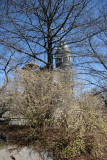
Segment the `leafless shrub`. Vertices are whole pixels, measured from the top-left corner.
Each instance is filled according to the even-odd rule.
[[[99,157],[106,157],[105,148],[105,139],[107,130],[106,129],[106,119],[103,115],[102,106],[103,105],[101,99],[97,96],[91,96],[88,92],[84,94],[82,90],[83,86],[81,82],[74,82],[70,72],[66,70],[60,71],[62,70],[47,71],[49,70],[41,71],[39,70],[35,72],[25,70],[27,71],[20,71],[16,74],[15,78],[15,82],[11,84],[17,85],[13,90],[13,94],[11,103],[10,108],[12,114],[23,115],[23,118],[27,119],[27,126],[29,126],[29,130],[26,134],[26,140],[39,140],[40,144],[47,145],[47,149],[51,150],[56,155],[57,159],[62,159],[66,158],[67,160],[77,156],[86,155],[91,155],[96,159]]]
[[[41,119],[48,121],[48,120],[58,116],[65,108],[70,108],[72,99],[73,99],[73,83],[70,76],[71,73],[67,74],[67,72],[66,70],[62,71],[58,70],[60,71],[41,71],[39,70],[35,72],[25,71],[22,72],[17,74],[19,74],[19,80],[22,86],[22,90],[24,90],[23,95],[22,93],[23,100],[22,104],[15,110],[18,111],[26,117],[30,119],[32,124],[35,124],[38,118]],[[55,111],[57,110],[58,112],[56,113]]]

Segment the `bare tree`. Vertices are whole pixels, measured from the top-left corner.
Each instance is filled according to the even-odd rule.
[[[78,43],[72,44],[71,43],[72,55],[72,66],[74,66],[74,68],[78,69],[79,76],[77,77],[83,79],[89,87],[89,88],[93,86],[94,87],[96,87],[99,93],[102,92],[107,92],[107,52],[107,27],[106,29],[107,23],[107,19],[106,21],[107,14],[106,7],[107,9],[107,4],[105,1],[104,3],[100,3],[100,5],[96,10],[96,16],[99,16],[100,18],[98,21],[100,22],[95,26],[92,24],[91,23],[92,27],[95,27],[96,30],[99,29],[100,31],[100,32],[92,36],[89,36],[90,32],[87,28],[88,28],[88,25],[84,33],[86,36],[87,34],[87,39]],[[90,28],[92,29],[91,32],[93,32],[93,28]],[[102,2],[104,1],[99,1]]]
[[[9,81],[9,76],[11,73],[11,72],[15,71],[17,67],[23,63],[21,59],[20,58],[17,62],[17,55],[16,57],[15,52],[12,51],[11,48],[6,48],[6,47],[2,49],[5,49],[1,51],[0,58],[0,77],[1,75],[0,84],[1,82],[0,87],[1,85],[0,90],[1,93],[6,87]]]
[[[86,29],[91,31],[91,29],[95,27],[99,20],[98,21],[99,18],[95,16],[87,19],[88,16],[93,9],[94,5],[90,4],[94,1],[90,0],[58,0],[60,1],[54,0],[35,0],[31,1],[27,0],[22,1],[20,0],[16,1],[12,0],[11,1],[7,0],[1,0],[0,14],[1,22],[0,33],[1,31],[0,41],[2,45],[5,45],[22,54],[27,55],[36,59],[46,64],[48,68],[52,68],[53,64],[53,60],[54,50],[56,46],[57,42],[59,42],[61,39],[69,34],[69,43],[74,43],[82,41],[87,38],[86,34],[85,37],[83,33]],[[89,37],[90,37],[94,34],[99,33],[99,28],[93,30],[95,31],[92,30],[88,36]],[[42,54],[46,54],[47,60],[44,60]],[[61,30],[63,30],[62,32],[61,34]]]
[[[6,87],[9,80],[8,76],[9,72],[13,69],[11,68],[9,68],[10,61],[12,60],[12,56],[15,54],[12,53],[8,58],[8,59],[2,56],[0,58],[1,59],[0,64],[0,72],[3,73],[3,71],[5,75],[5,79],[6,79],[4,83],[2,81],[3,84],[1,88],[0,87],[0,91],[1,91]]]
[[[101,74],[102,76],[98,78],[103,77],[103,72],[95,71],[95,65],[99,63],[104,66],[106,62],[104,62],[101,57],[99,61],[99,54],[95,55],[95,46],[92,40],[96,35],[98,36],[104,33],[106,34],[106,14],[103,7],[99,9],[98,7],[101,6],[101,1],[97,0],[98,1],[88,0],[31,0],[33,1],[26,0],[22,1],[20,0],[14,1],[16,0],[0,0],[0,42],[1,46],[5,46],[9,48],[15,54],[11,56],[16,60],[16,64],[26,63],[32,58],[38,60],[41,64],[45,64],[48,69],[53,69],[53,61],[55,49],[60,41],[65,37],[68,43],[71,48],[72,60],[72,65],[75,69],[75,66],[78,67],[78,71],[81,75],[85,75],[81,78],[85,79],[91,75],[95,80],[95,73],[97,73],[97,76]],[[90,84],[95,84],[100,85],[92,80],[91,82],[89,77],[87,80]],[[105,37],[103,35],[103,41],[105,41]],[[10,55],[7,52],[6,56]],[[1,56],[4,58],[4,55]]]

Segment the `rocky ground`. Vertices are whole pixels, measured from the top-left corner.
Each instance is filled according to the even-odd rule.
[[[4,124],[0,130],[4,134],[1,134],[0,141],[0,160],[106,160],[107,158],[107,156],[106,155],[96,159],[92,154],[88,152],[85,154],[77,155],[76,157],[72,158],[68,159],[70,158],[61,157],[60,153],[62,141],[65,146],[68,141],[67,136],[63,129],[59,132],[59,130],[54,128],[49,128],[46,130],[45,131],[44,136],[40,136],[38,132],[38,135],[29,137],[30,135],[28,126],[5,126]],[[87,144],[88,150],[92,149],[90,148],[91,146],[89,142],[89,145],[87,140]],[[58,149],[60,150],[54,150],[59,148],[55,148],[55,147],[57,143],[58,144],[60,148]],[[90,141],[90,138],[86,138],[89,139]]]
[[[40,152],[40,153],[35,151],[31,148],[27,147],[20,148],[20,149],[15,146],[6,146],[6,147],[1,149],[0,152],[0,160],[54,160],[54,159],[50,153],[46,152]]]

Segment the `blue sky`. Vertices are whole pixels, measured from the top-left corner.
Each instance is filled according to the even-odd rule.
[[[74,58],[75,55],[81,51],[81,53],[83,52],[87,52],[88,54],[88,48],[86,43],[84,43],[85,47],[85,51],[84,48],[78,47],[78,49],[76,45],[72,43],[71,45],[70,43],[69,46],[71,50],[72,63],[75,63],[75,65],[73,68],[75,70],[76,68],[78,73],[79,72],[81,68],[83,73],[87,72],[83,69],[82,68],[82,65],[81,67],[76,65],[77,64],[81,62],[86,62],[86,58],[78,58]],[[103,51],[103,55],[105,55],[107,54],[106,50],[107,48],[103,46],[104,47],[100,46],[101,44],[102,43],[97,41],[99,41],[98,38],[94,38],[96,39],[94,40],[100,44],[98,47],[97,45],[97,51],[98,53],[102,53]],[[68,44],[70,39],[71,42],[71,39],[75,38],[77,31],[78,33],[78,28],[77,30],[72,31],[72,33],[68,33],[65,37],[65,39],[67,40]],[[24,59],[17,51],[15,54],[14,63],[19,59],[21,60],[19,61],[26,62],[27,58],[27,56],[26,55]],[[29,44],[33,46],[32,47],[33,51],[36,51],[36,53],[39,53],[44,51],[42,47],[39,46],[32,43]],[[23,48],[24,46],[25,51],[30,51],[28,45],[27,46],[24,40],[18,43],[18,44],[22,46]],[[92,67],[97,69],[98,70],[103,70],[103,69],[102,65],[100,65],[95,63],[94,62]],[[5,55],[5,49],[7,53],[8,52],[6,55],[7,57],[10,53],[10,51],[7,51],[5,47],[3,48],[0,46],[1,51],[2,55]],[[95,78],[93,79],[92,77],[82,74],[81,73],[81,76],[80,77],[89,79],[93,81],[94,82],[95,82]],[[38,55],[38,57],[43,59],[46,60],[47,60],[47,56],[44,52],[44,54]],[[41,62],[35,59],[34,61],[40,66],[41,66],[45,65]],[[4,78],[4,76],[3,72],[1,73],[0,74],[0,81],[2,82]],[[11,29],[8,23],[7,25],[7,29],[10,28],[9,29],[13,31],[17,29],[13,27],[13,25]],[[34,32],[27,32],[25,33],[29,35],[30,37],[31,33],[33,37],[34,35],[35,37]],[[96,17],[98,13],[98,12],[97,8],[96,11],[95,9],[93,13]],[[18,19],[22,19],[25,20],[25,18],[23,14],[20,14],[20,18]],[[106,0],[101,0],[101,4],[102,4],[102,2],[105,7]],[[37,25],[37,21],[33,20],[35,21],[31,20],[33,21],[33,25]],[[65,26],[66,31],[69,27],[69,26],[67,23]],[[24,25],[24,22],[22,21],[20,21],[19,24]],[[94,0],[94,3],[96,3],[100,0]],[[88,57],[88,58],[87,62],[88,61],[92,59]],[[61,30],[58,35],[60,36],[61,34]],[[42,43],[42,39],[40,39],[41,44]],[[31,58],[28,60],[30,61],[33,59]],[[55,25],[54,23],[52,27],[56,26]],[[59,20],[60,23],[63,20]],[[82,19],[78,19],[78,21],[80,20]],[[54,63],[55,65],[55,61],[54,59]],[[87,14],[87,12],[84,13]],[[34,18],[33,16],[32,19]],[[15,41],[15,36],[14,39]],[[85,65],[87,66],[86,63]],[[22,66],[21,64],[20,67]],[[40,34],[39,36],[41,36]],[[55,38],[54,40],[56,40]],[[91,7],[91,4],[90,5]],[[82,35],[83,37],[83,34]]]

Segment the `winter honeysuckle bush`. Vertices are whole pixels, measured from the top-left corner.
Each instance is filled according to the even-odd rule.
[[[107,125],[105,112],[105,108],[103,108],[103,104],[100,98],[96,96],[92,96],[89,92],[83,93],[81,89],[83,86],[82,82],[75,81],[72,77],[74,73],[70,72],[66,70],[43,71],[37,70],[39,71],[31,71],[27,70],[25,71],[19,71],[10,86],[14,84],[14,87],[12,87],[13,99],[11,95],[11,104],[10,106],[11,114],[23,115],[23,119],[24,118],[28,120],[26,125],[29,126],[28,136],[27,134],[26,138],[30,141],[39,141],[41,145],[54,154],[57,159],[68,160],[79,157],[84,156],[89,155],[93,157],[88,157],[88,159],[94,158],[95,160],[99,158],[103,160],[106,156],[106,141]],[[9,108],[9,102],[8,105]]]
[[[71,105],[71,100],[73,103],[73,87],[74,85],[70,75],[71,73],[69,72],[68,74],[66,70],[62,71],[61,70],[57,71],[43,71],[37,70],[39,71],[33,72],[25,71],[23,74],[22,84],[23,84],[24,91],[23,93],[25,109],[24,112],[25,116],[29,117],[30,120],[31,118],[31,123],[34,124],[36,123],[38,118],[40,119],[41,118],[44,122],[44,118],[46,122],[50,121],[56,117],[60,117],[60,116],[62,112],[65,108],[69,108]]]

